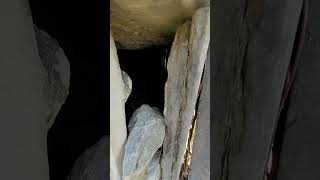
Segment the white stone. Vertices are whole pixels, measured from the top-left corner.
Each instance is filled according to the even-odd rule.
[[[124,154],[124,147],[127,137],[127,132],[125,112],[125,103],[131,91],[132,84],[129,76],[121,71],[117,54],[117,50],[111,32],[110,33],[110,157],[111,161],[110,168],[110,180],[117,180],[121,179],[122,173],[122,165]]]
[[[131,121],[135,122],[133,127],[129,135],[128,140],[125,147],[125,154],[123,164],[123,180],[140,180],[151,179],[156,177],[160,177],[160,159],[159,154],[156,153],[162,145],[165,133],[165,128],[163,120],[163,115],[156,108],[152,108],[147,105],[143,105],[136,110],[131,119]]]

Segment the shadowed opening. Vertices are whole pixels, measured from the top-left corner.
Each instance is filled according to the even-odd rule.
[[[70,69],[71,73],[69,95],[67,99],[48,134],[47,141],[49,166],[50,170],[50,180],[63,180],[70,172],[76,159],[88,148],[96,143],[101,137],[109,132],[108,97],[109,97],[107,85],[109,80],[108,67],[109,62],[108,47],[108,43],[107,39],[109,35],[106,24],[105,15],[104,4],[94,4],[98,1],[85,2],[73,0],[64,1],[64,0],[47,1],[35,0],[29,0],[30,5],[34,22],[40,29],[46,31],[49,35],[57,40],[60,46],[64,51],[70,63]]]
[[[147,104],[152,107],[158,107],[162,113],[163,112],[164,104],[164,93],[165,83],[167,79],[167,74],[165,64],[167,57],[170,48],[166,47],[153,47],[155,48],[150,48],[138,50],[128,50],[118,49],[118,55],[121,69],[128,74],[132,81],[132,91],[126,103],[126,119],[128,124],[131,116],[135,110],[143,104]]]

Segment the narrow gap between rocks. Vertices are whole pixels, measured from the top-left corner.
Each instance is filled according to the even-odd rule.
[[[188,180],[188,177],[191,169],[190,169],[192,158],[192,153],[195,135],[196,131],[197,121],[197,115],[199,106],[201,91],[202,91],[203,81],[205,71],[205,67],[203,70],[203,72],[201,78],[198,94],[198,96],[195,107],[194,112],[192,119],[191,125],[188,136],[188,140],[187,143],[184,157],[184,161],[181,168],[180,176],[180,180]]]
[[[163,112],[164,106],[164,93],[165,83],[167,79],[167,73],[165,63],[171,47],[154,47],[150,48],[136,50],[129,50],[117,49],[121,70],[126,72],[129,76],[132,81],[132,91],[126,103],[125,109],[126,113],[126,120],[128,125],[133,112],[137,109],[143,104],[148,104],[149,106],[159,108],[160,111]]]
[[[193,145],[195,134],[196,125],[197,121],[196,112],[195,113],[192,120],[192,124],[190,130],[189,129],[188,139],[184,156],[184,161],[181,168],[180,175],[180,180],[188,180],[188,175],[189,177],[191,163],[192,157],[192,153]]]
[[[30,6],[32,12],[33,20],[37,27],[46,32],[53,38],[57,40],[60,46],[64,51],[70,63],[70,85],[69,94],[56,119],[54,124],[48,133],[47,141],[50,180],[63,180],[70,172],[77,158],[87,149],[98,142],[102,136],[106,135],[109,131],[109,126],[107,108],[109,104],[108,97],[109,96],[107,87],[108,67],[109,59],[107,46],[107,31],[104,18],[105,13],[96,2],[84,2],[73,0],[64,1],[64,0],[47,1],[35,0],[29,0]]]
[[[154,47],[150,48],[136,50],[130,50],[118,49],[117,52],[120,64],[121,70],[126,72],[129,76],[132,81],[132,91],[127,101],[125,106],[126,116],[127,126],[134,111],[139,108],[143,104],[148,104],[149,106],[158,108],[162,113],[164,108],[164,96],[165,84],[167,79],[167,75],[166,64],[170,51],[171,47]],[[188,178],[188,174],[191,161],[192,152],[192,148],[195,131],[195,126],[196,120],[194,119],[189,134],[188,141],[186,145],[185,159],[183,165],[182,163],[180,178],[181,180],[185,180]],[[196,118],[196,107],[195,111],[194,118]]]

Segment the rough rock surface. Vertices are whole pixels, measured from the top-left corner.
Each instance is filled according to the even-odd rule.
[[[154,154],[154,155],[150,163],[146,174],[147,174],[147,175],[145,179],[146,180],[160,180],[161,176],[161,163],[160,165],[161,161],[160,162],[161,158],[161,154],[159,150]]]
[[[103,136],[98,142],[83,153],[78,159],[75,163],[74,166],[66,180],[109,180],[109,157],[108,159],[109,150],[108,146],[109,142],[109,138],[107,136]]]
[[[167,180],[178,180],[185,153],[189,132],[191,125],[198,96],[200,83],[203,71],[203,69],[209,46],[210,34],[210,8],[201,8],[193,15],[192,22],[193,23],[187,22],[178,29],[170,54],[167,65],[168,73],[168,79],[165,86],[165,103],[164,114],[166,126],[166,135],[163,146],[162,169],[162,179]]]
[[[70,67],[69,62],[63,50],[59,46],[58,42],[54,38],[50,37],[50,35],[34,26],[35,32],[38,48],[39,55],[43,66],[45,70],[44,76],[45,86],[44,93],[46,94],[48,102],[48,107],[46,123],[48,124],[48,130],[52,126],[57,115],[60,109],[64,103],[68,95],[70,76]]]
[[[136,110],[131,119],[133,123],[133,127],[129,135],[125,148],[125,154],[123,164],[123,180],[140,180],[151,179],[155,180],[160,178],[160,156],[156,153],[162,145],[165,133],[165,128],[163,120],[163,116],[158,110],[147,105],[143,105],[138,109]]]
[[[111,0],[110,4],[111,10],[111,28],[118,48],[131,49],[138,49],[156,45],[168,45],[173,41],[175,33],[178,27],[184,23],[186,19],[191,18],[197,8],[202,7],[209,6],[210,2],[209,0],[164,0],[160,1],[146,0],[135,1],[125,0]]]

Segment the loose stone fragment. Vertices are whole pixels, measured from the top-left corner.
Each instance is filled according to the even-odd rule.
[[[123,180],[143,180],[154,177],[157,177],[160,172],[159,166],[160,158],[156,153],[162,145],[165,133],[165,127],[163,121],[163,116],[156,108],[152,108],[147,105],[143,105],[138,109],[136,110],[131,119],[133,127],[129,135],[125,148],[125,154],[123,164]]]
[[[44,69],[45,94],[46,94],[48,101],[48,106],[47,117],[46,121],[48,129],[52,126],[57,115],[65,101],[68,95],[70,76],[70,67],[69,62],[64,52],[60,47],[57,41],[45,32],[39,29],[34,25],[34,27],[38,48],[38,50],[42,65]]]

